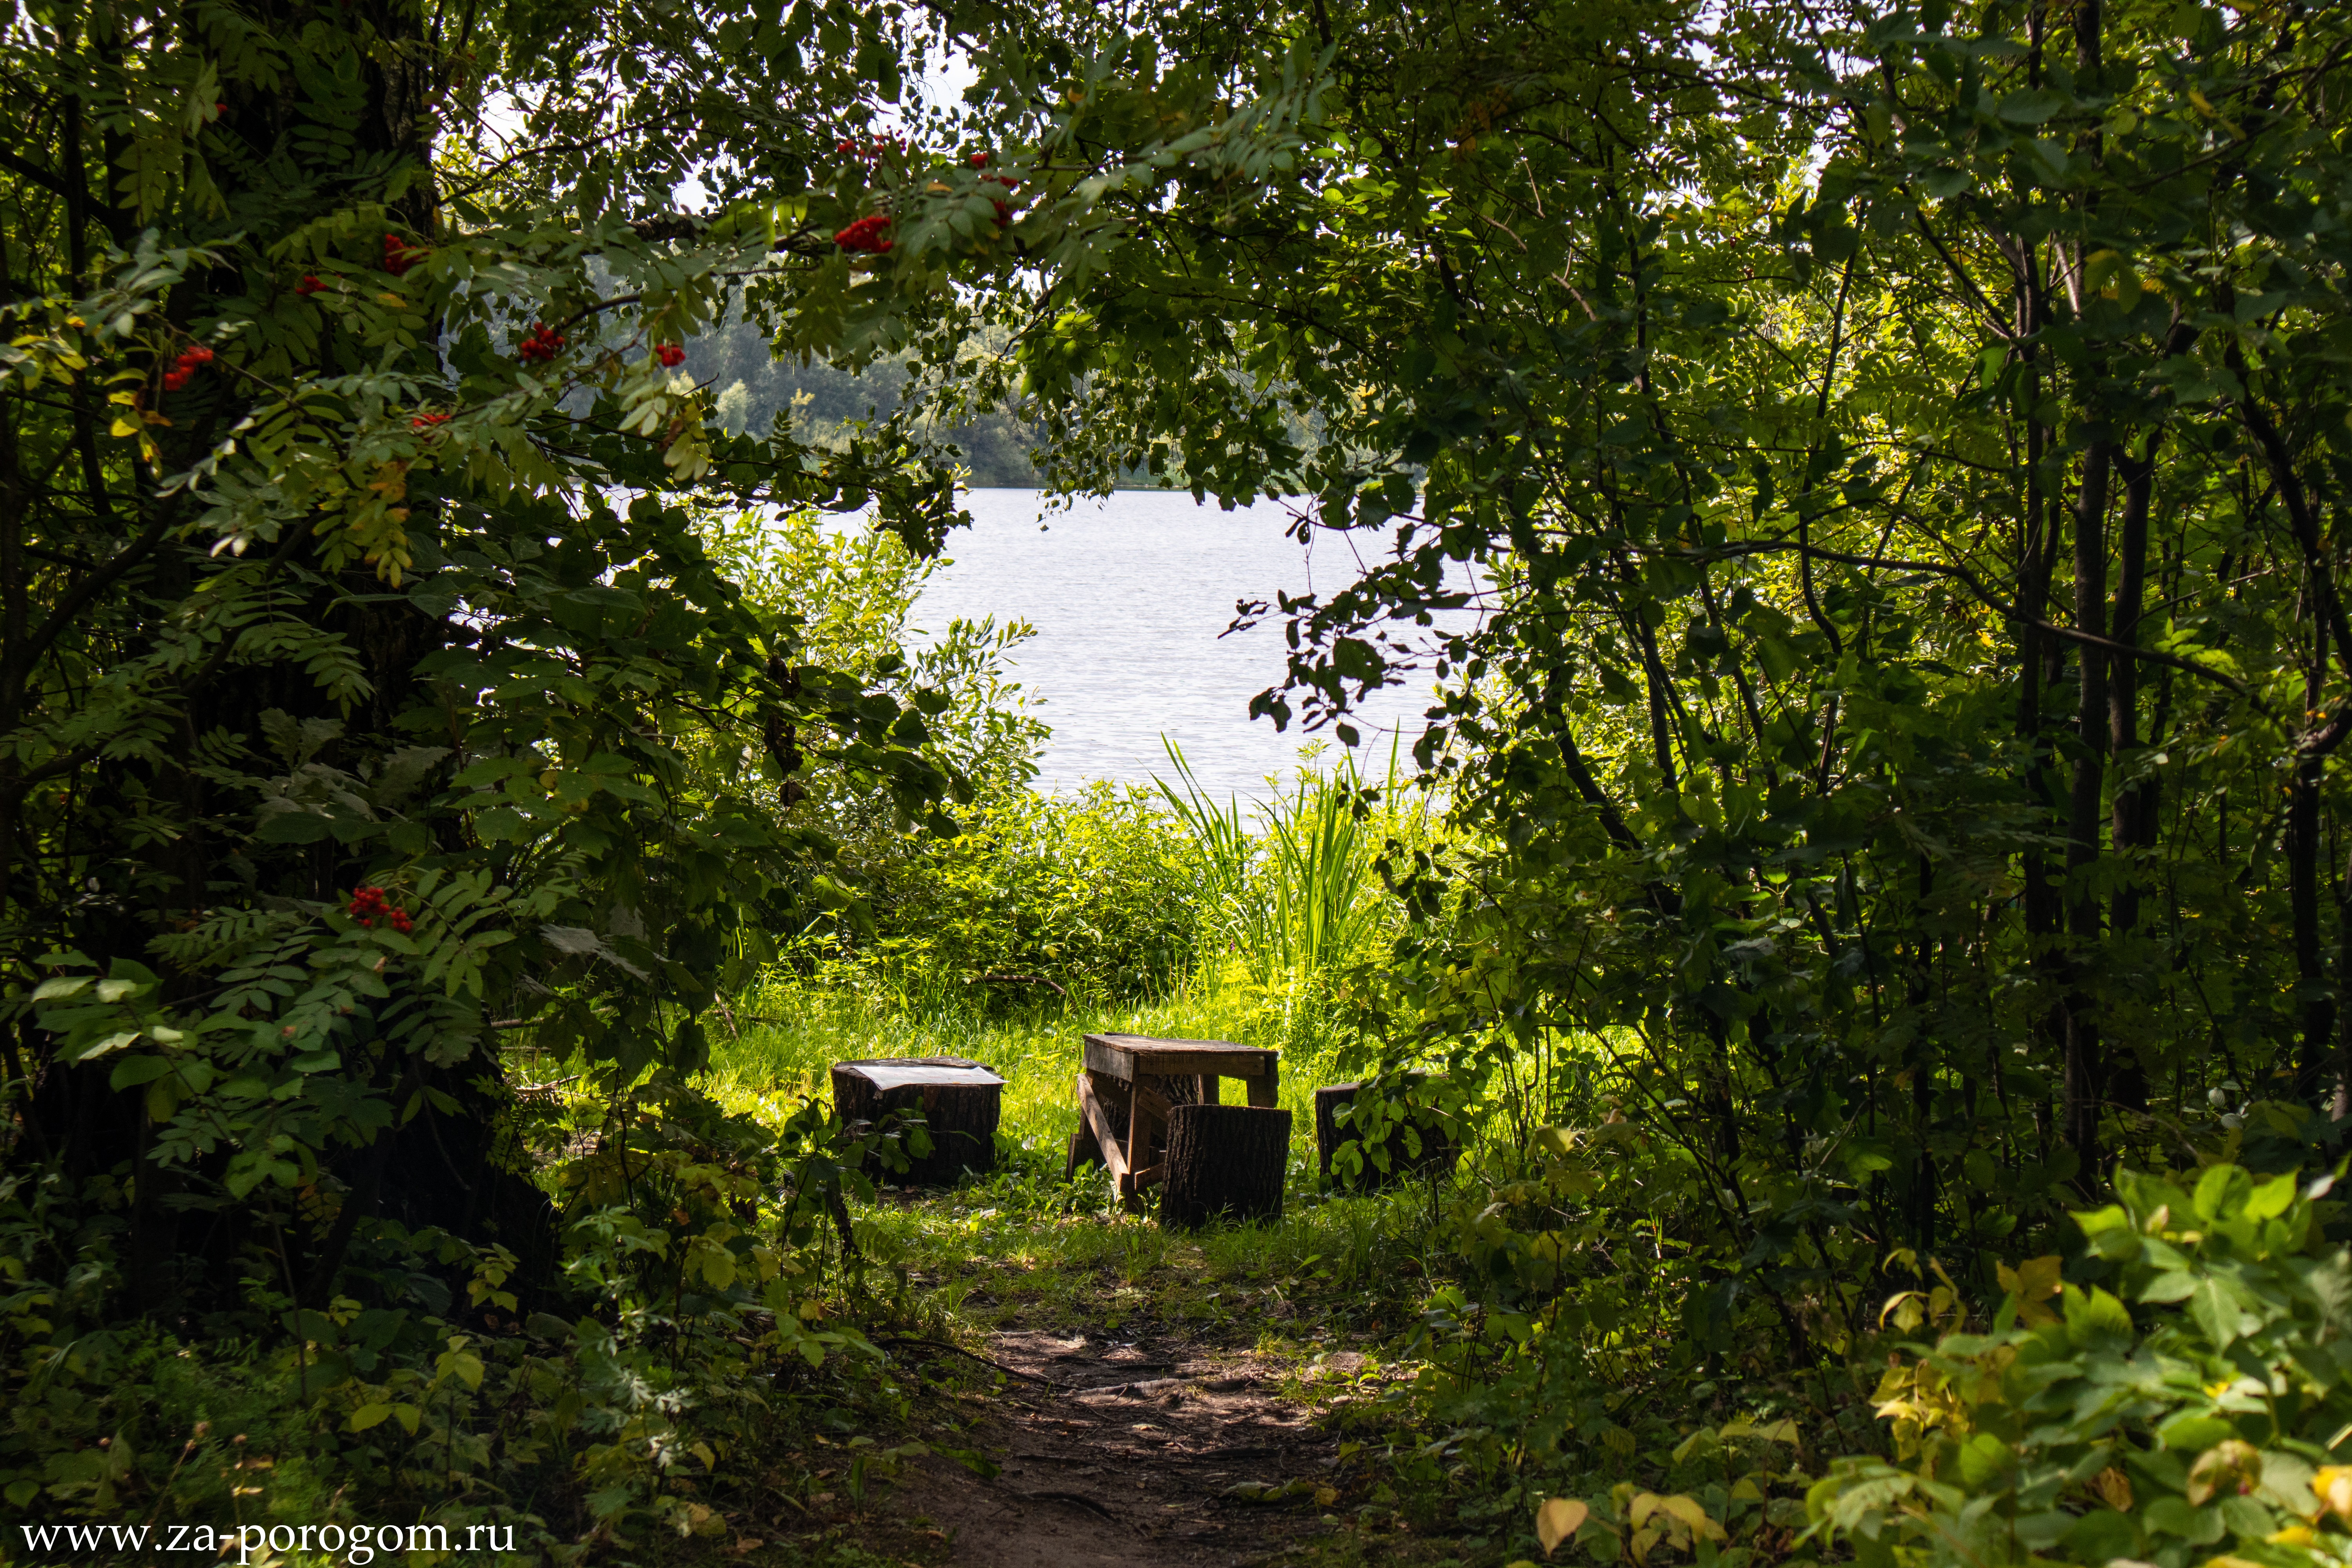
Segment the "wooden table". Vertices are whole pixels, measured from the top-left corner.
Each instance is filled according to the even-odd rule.
[[[1141,1191],[1164,1180],[1163,1155],[1169,1112],[1178,1103],[1218,1103],[1221,1078],[1240,1079],[1251,1106],[1274,1107],[1277,1102],[1279,1054],[1276,1049],[1214,1041],[1168,1039],[1117,1034],[1088,1034],[1085,1038],[1085,1069],[1077,1076],[1076,1089],[1084,1122],[1073,1140],[1069,1167],[1073,1173],[1089,1134],[1128,1207],[1139,1208]]]

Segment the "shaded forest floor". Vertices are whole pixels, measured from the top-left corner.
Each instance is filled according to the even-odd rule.
[[[1151,1221],[1088,1211],[1089,1191],[1063,1189],[1062,1212],[1007,1213],[1001,1200],[1032,1195],[1018,1176],[950,1194],[891,1194],[861,1217],[861,1233],[926,1331],[881,1340],[928,1389],[907,1434],[872,1436],[873,1450],[912,1439],[930,1449],[888,1465],[889,1477],[853,1494],[845,1483],[856,1451],[810,1455],[805,1515],[783,1521],[773,1542],[737,1550],[739,1558],[835,1568],[910,1563],[924,1568],[1073,1568],[1084,1564],[1469,1564],[1504,1561],[1484,1540],[1432,1538],[1366,1461],[1382,1443],[1381,1393],[1412,1374],[1382,1355],[1407,1323],[1421,1270],[1406,1258],[1391,1259],[1388,1293],[1334,1288],[1331,1247],[1379,1245],[1408,1196],[1297,1205],[1279,1224],[1171,1237]]]

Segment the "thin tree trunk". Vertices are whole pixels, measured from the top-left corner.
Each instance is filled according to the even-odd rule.
[[[2328,1079],[2336,1061],[2336,1004],[2322,956],[2318,891],[2321,855],[2320,791],[2326,755],[2315,748],[2305,748],[2298,757],[2290,789],[2285,839],[2291,914],[2303,1044],[2295,1075],[2298,1100],[2315,1105],[2333,1092]],[[2322,704],[2328,655],[2328,639],[2324,619],[2315,614],[2312,656],[2306,680],[2305,710],[2316,711]],[[2307,593],[2315,603],[2323,586],[2314,580]]]
[[[2150,780],[2124,784],[2120,775],[2139,748],[2137,710],[2138,684],[2137,660],[2120,654],[2113,658],[2108,690],[2108,747],[2119,775],[2112,804],[2111,847],[2117,858],[2152,843],[2156,791]],[[2118,542],[2118,574],[2111,636],[2116,642],[2137,647],[2145,586],[2148,518],[2152,494],[2153,461],[2119,453],[2116,463],[2124,479],[2125,500]],[[2146,1071],[2137,1052],[2127,1048],[2112,1052],[2105,1067],[2106,1098],[2113,1103],[2139,1111],[2147,1109]],[[2115,938],[2126,938],[2137,930],[2143,889],[2127,868],[2112,899],[2108,929]]]
[[[2099,1034],[2090,981],[2102,932],[2103,911],[2089,875],[2101,852],[2105,756],[2108,723],[2108,655],[2087,645],[2078,649],[2077,757],[2073,774],[2069,817],[2067,920],[2069,936],[2063,1084],[2066,1133],[2080,1160],[2080,1180],[2090,1182],[2098,1166],[2098,1122],[2104,1094]],[[2112,473],[2112,445],[2096,439],[2084,455],[2074,519],[2074,616],[2077,629],[2095,637],[2105,636],[2106,545],[2105,518]]]

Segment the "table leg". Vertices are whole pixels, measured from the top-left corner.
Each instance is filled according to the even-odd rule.
[[[1128,1158],[1128,1148],[1117,1135],[1114,1122],[1097,1092],[1089,1074],[1082,1072],[1077,1076],[1076,1089],[1084,1117],[1104,1157],[1104,1162],[1122,1196],[1132,1200],[1131,1166]],[[1129,1120],[1130,1134],[1135,1121],[1131,1110]]]
[[[1270,1058],[1266,1063],[1266,1071],[1245,1080],[1248,1104],[1254,1107],[1274,1108],[1278,1106],[1279,1074],[1279,1058]]]

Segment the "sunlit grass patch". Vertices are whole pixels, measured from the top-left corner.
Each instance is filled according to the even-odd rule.
[[[830,1097],[829,1068],[836,1061],[890,1057],[956,1056],[984,1063],[1005,1079],[1001,1131],[1014,1143],[1051,1157],[1057,1172],[1077,1119],[1074,1090],[1087,1033],[1116,1033],[1276,1045],[1284,1019],[1262,996],[1239,984],[1203,982],[1181,986],[1157,1000],[1093,1005],[1074,1003],[999,1015],[960,994],[926,998],[839,988],[772,986],[755,997],[763,1013],[736,1018],[732,1036],[723,1019],[713,1024],[713,1061],[705,1088],[724,1105],[766,1117],[782,1116],[803,1096]],[[1284,1054],[1279,1104],[1291,1110],[1294,1159],[1312,1156],[1313,1089],[1334,1072],[1326,1052],[1293,1050]]]

